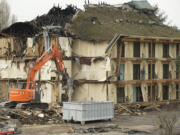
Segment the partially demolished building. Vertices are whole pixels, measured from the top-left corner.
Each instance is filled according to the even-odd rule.
[[[180,31],[161,23],[160,19],[155,15],[154,10],[146,1],[134,1],[121,5],[85,5],[85,10],[78,10],[74,7],[70,6],[63,10],[57,7],[52,8],[47,14],[36,18],[30,22],[16,23],[1,31],[0,48],[0,86],[1,98],[7,97],[8,87],[22,87],[26,81],[29,68],[32,67],[34,61],[42,54],[45,49],[45,41],[47,37],[43,37],[44,27],[49,29],[49,33],[50,45],[54,44],[58,44],[61,48],[67,71],[73,80],[73,86],[74,90],[72,96],[72,101],[113,101],[117,103],[147,102],[152,101],[175,100],[180,98],[180,93],[178,93],[178,85],[179,81],[175,61],[176,57],[180,51]],[[47,102],[53,104],[66,100],[61,83],[61,77],[55,73],[56,67],[53,61],[49,61],[36,75],[36,90],[40,93],[42,102]]]

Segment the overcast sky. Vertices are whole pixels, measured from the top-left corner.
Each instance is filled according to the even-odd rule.
[[[71,4],[75,5],[79,8],[83,9],[83,5],[85,0],[7,0],[11,8],[11,13],[15,14],[17,17],[19,22],[20,21],[28,21],[34,19],[37,15],[41,15],[47,13],[49,10],[55,4],[60,6],[65,9],[66,5]],[[153,5],[158,4],[158,5],[162,11],[163,10],[168,16],[168,21],[171,22],[172,26],[173,25],[179,26],[177,27],[180,28],[180,15],[179,17],[180,9],[180,0],[147,0]],[[109,4],[121,4],[125,2],[132,1],[130,0],[89,0],[91,4],[92,3],[96,3],[104,1],[105,2]]]

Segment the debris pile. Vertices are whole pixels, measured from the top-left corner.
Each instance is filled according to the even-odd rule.
[[[18,129],[22,126],[21,125],[17,120],[2,120],[4,121],[0,120],[0,135],[14,134],[12,135],[21,133],[20,129]]]
[[[93,134],[109,132],[115,131],[119,134],[122,134],[120,133],[125,134],[151,134],[151,132],[148,132],[144,130],[138,129],[123,128],[119,125],[115,124],[106,124],[108,125],[96,126],[86,127],[76,128],[78,129],[74,128],[70,128],[68,132],[68,133],[83,134]],[[111,134],[110,132],[109,134]]]
[[[64,9],[62,9],[58,6],[59,7],[54,6],[52,9],[51,8],[47,14],[40,16],[37,17],[37,18],[32,21],[33,22],[39,27],[50,25],[53,26],[60,26],[65,27],[66,22],[67,23],[71,23],[72,18],[75,13],[76,13],[77,9],[75,6],[69,5]]]
[[[88,133],[98,133],[109,132],[110,131],[119,129],[118,125],[114,124],[107,124],[107,125],[91,127],[83,127],[75,129],[76,128],[70,128],[68,132],[71,133],[85,134]]]
[[[38,33],[38,32],[42,29],[37,27],[37,26],[30,22],[18,22],[11,25],[11,26],[2,30],[2,33],[9,35],[22,37],[24,36],[28,37],[28,36],[30,37]]]
[[[50,9],[48,13],[41,16],[37,16],[36,18],[31,21],[23,22],[18,22],[13,24],[7,28],[4,29],[0,32],[6,35],[20,37],[32,37],[36,35],[37,34],[42,34],[43,28],[41,27],[46,26],[60,26],[63,28],[65,27],[66,23],[71,23],[72,18],[75,13],[77,12],[77,8],[75,6],[69,5],[64,9],[62,9],[58,6],[59,7],[54,6],[54,7]],[[59,33],[62,34],[62,33],[63,32]]]
[[[62,123],[61,114],[61,108],[55,108],[44,110],[32,110],[13,109],[5,108],[1,108],[0,111],[0,119],[5,120],[17,119],[22,124],[57,124]]]
[[[117,115],[121,114],[119,115],[140,115],[144,114],[148,111],[161,111],[159,107],[161,106],[157,105],[145,105],[147,106],[138,104],[129,105],[117,104],[116,104],[115,107],[115,114]]]

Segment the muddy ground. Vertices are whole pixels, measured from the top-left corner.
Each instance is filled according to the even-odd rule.
[[[98,135],[149,135],[165,135],[167,132],[160,126],[160,121],[159,116],[164,116],[170,120],[174,116],[176,116],[176,123],[174,129],[173,128],[174,135],[180,135],[180,105],[169,105],[161,108],[157,111],[158,110],[148,110],[139,115],[133,116],[126,113],[120,114],[122,115],[116,114],[114,119],[111,121],[102,121],[88,122],[84,125],[86,126],[81,126],[80,123],[64,123],[56,125],[24,125],[20,128],[22,133],[19,135],[73,135],[71,134],[80,135],[84,134],[89,135],[93,135],[91,134]]]

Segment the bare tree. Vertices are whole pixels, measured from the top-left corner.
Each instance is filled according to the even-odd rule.
[[[161,23],[165,23],[167,21],[168,17],[164,11],[160,10],[161,9],[157,6],[159,5],[155,5],[154,7],[156,16],[158,17]]]
[[[11,15],[13,16],[11,18],[10,11],[10,7],[6,0],[0,0],[0,30],[15,22],[16,20],[17,22],[17,19],[15,15]]]
[[[174,135],[174,132],[173,134],[177,120],[177,114],[174,112],[167,112],[169,113],[165,113],[160,115],[158,120],[160,121],[158,122],[160,125],[161,130],[162,128],[162,134],[165,135]]]
[[[17,16],[13,14],[11,18],[11,22],[10,23],[12,24],[16,22],[17,22]]]
[[[168,17],[166,13],[158,7],[157,3],[154,7],[155,11],[155,15],[159,18],[160,22],[167,25],[171,27],[175,30],[178,30],[178,27],[174,25],[173,26],[171,21],[168,21]]]

